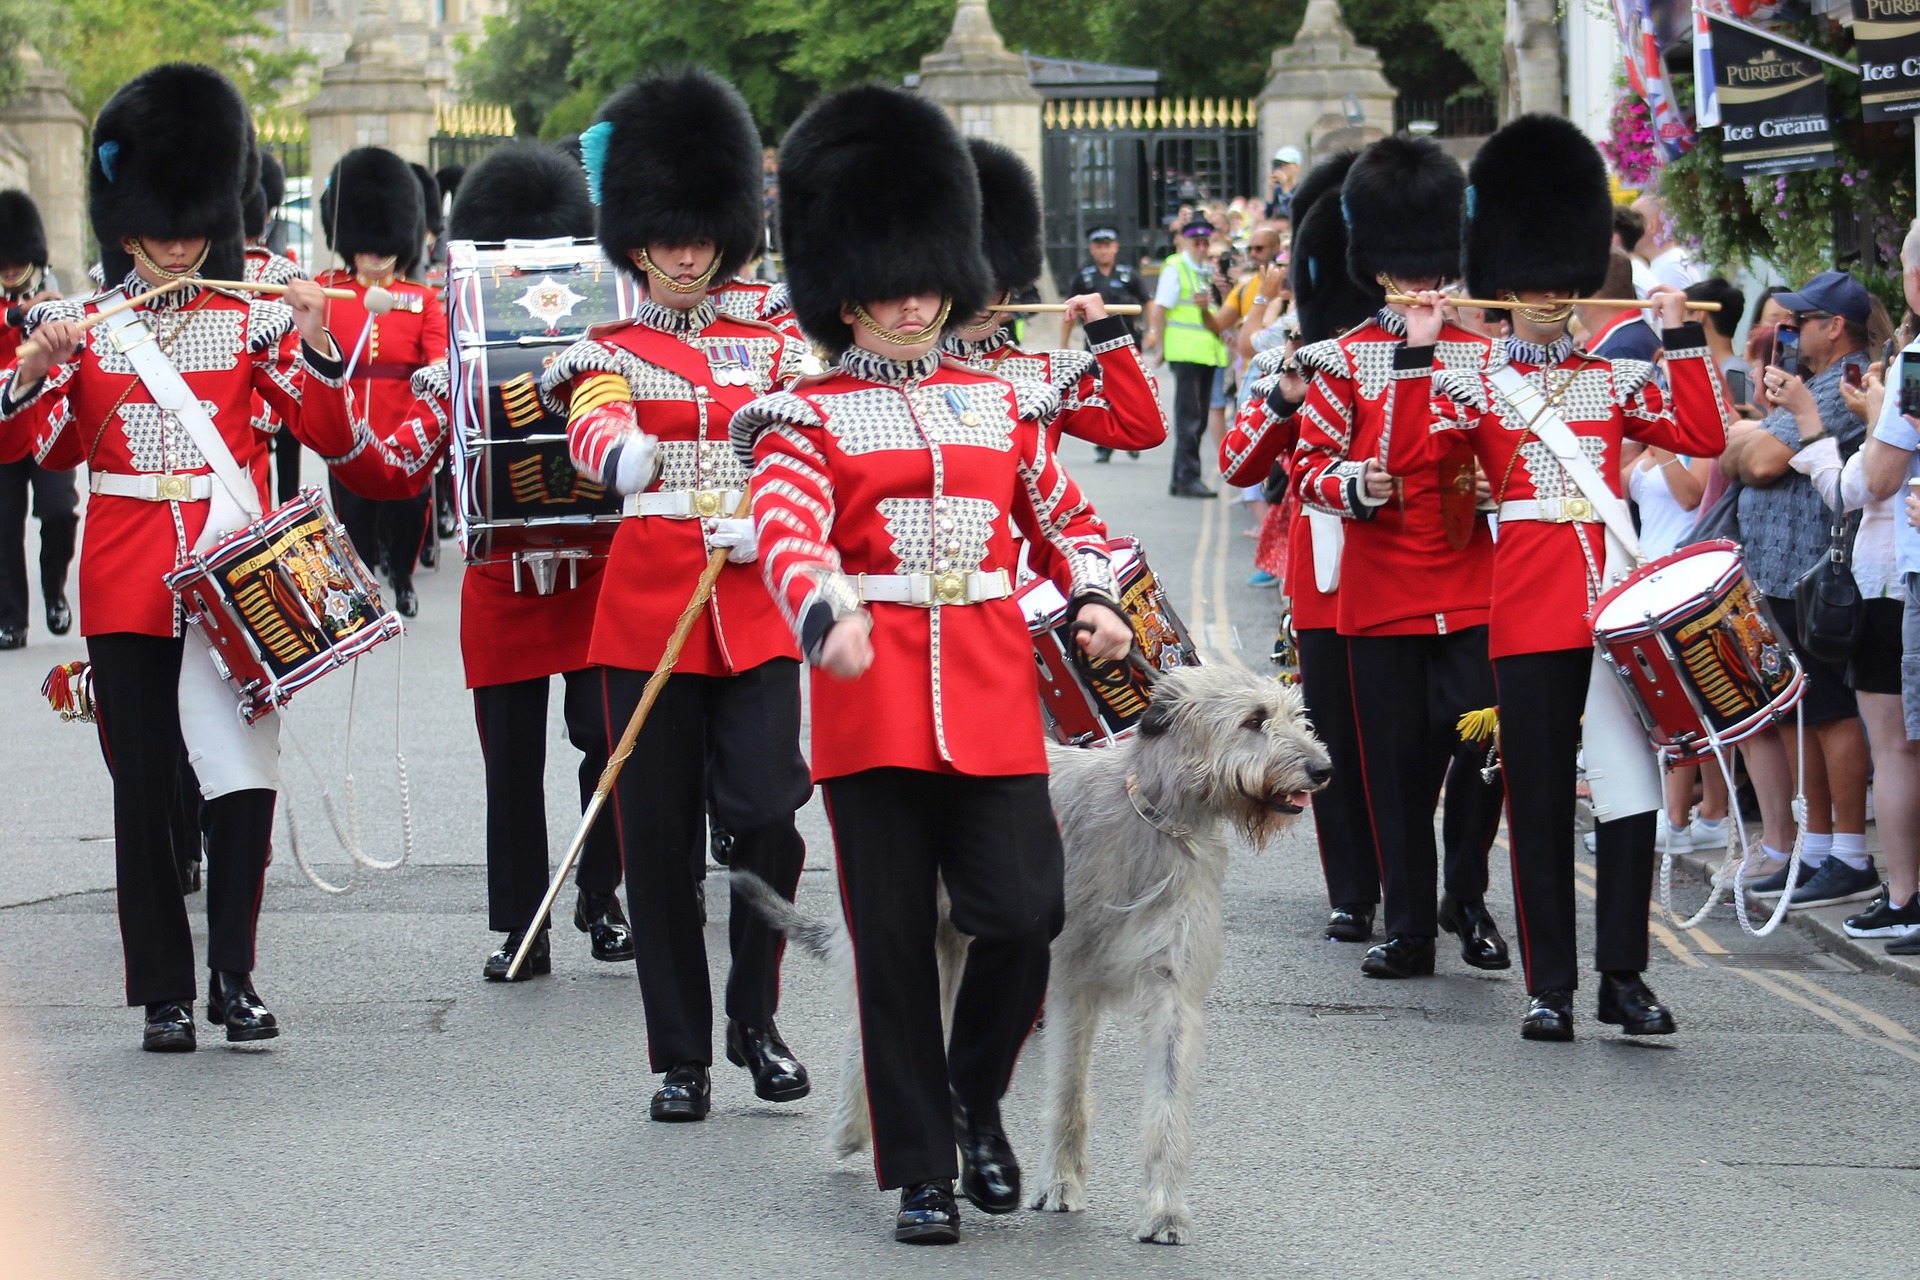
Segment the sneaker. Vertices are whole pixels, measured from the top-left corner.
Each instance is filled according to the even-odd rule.
[[[1842,923],[1847,936],[1855,938],[1903,938],[1920,928],[1920,893],[1915,894],[1904,906],[1895,907],[1891,902],[1889,887],[1883,883],[1880,894],[1866,911],[1848,918]]]
[[[1745,892],[1748,897],[1763,899],[1777,899],[1785,892],[1789,862],[1760,879],[1749,878],[1746,883]],[[1803,862],[1799,866],[1796,882],[1796,891],[1807,884],[1817,873],[1817,869]]]
[[[1695,815],[1690,823],[1692,839],[1695,851],[1724,849],[1728,846],[1730,835],[1728,819],[1710,820]]]
[[[1920,930],[1909,933],[1903,937],[1889,943],[1886,948],[1886,954],[1901,956],[1920,956]]]
[[[1778,881],[1773,896],[1778,896],[1778,889],[1784,886],[1784,874],[1790,859],[1776,857],[1765,853],[1757,844],[1752,851],[1750,859],[1742,867],[1742,854],[1730,851],[1726,862],[1716,869],[1716,874],[1731,884],[1733,875],[1738,871],[1746,886],[1746,892],[1752,894],[1757,886]]]
[[[1280,582],[1280,577],[1263,570],[1259,570],[1250,576],[1247,582],[1248,586],[1258,588],[1270,588],[1277,587]]]
[[[1661,853],[1688,854],[1694,851],[1693,832],[1691,824],[1677,828],[1672,827],[1664,812],[1658,817],[1656,836],[1656,851]]]
[[[1830,856],[1822,865],[1817,873],[1794,893],[1792,903],[1793,908],[1813,908],[1869,899],[1881,889],[1881,882],[1872,864],[1857,870],[1836,856]]]

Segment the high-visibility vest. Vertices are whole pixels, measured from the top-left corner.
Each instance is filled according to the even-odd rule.
[[[1197,300],[1204,283],[1184,253],[1176,252],[1163,263],[1162,272],[1178,270],[1181,281],[1181,301],[1167,312],[1164,340],[1164,353],[1166,361],[1222,367],[1230,363],[1224,341],[1207,327]]]

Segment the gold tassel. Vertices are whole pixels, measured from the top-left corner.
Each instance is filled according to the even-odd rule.
[[[1477,743],[1485,742],[1492,738],[1498,729],[1498,707],[1490,707],[1467,712],[1459,718],[1456,727],[1462,741]]]

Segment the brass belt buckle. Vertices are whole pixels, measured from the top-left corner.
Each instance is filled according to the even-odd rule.
[[[719,491],[702,490],[692,493],[692,509],[695,516],[702,519],[716,518],[722,515],[722,495]]]
[[[1572,497],[1561,500],[1562,522],[1585,522],[1593,519],[1593,505],[1586,497]]]
[[[111,344],[117,352],[123,354],[144,343],[153,340],[155,331],[143,321],[135,320],[125,325],[109,330],[108,337]]]
[[[155,501],[164,501],[175,502],[188,500],[190,496],[190,476],[178,474],[163,474],[155,477],[156,485]]]
[[[935,575],[932,580],[932,590],[935,603],[942,605],[964,604],[967,596],[965,575],[955,572],[948,572]]]

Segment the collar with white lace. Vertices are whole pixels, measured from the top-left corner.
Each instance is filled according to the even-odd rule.
[[[1511,336],[1506,339],[1507,358],[1512,363],[1543,367],[1557,366],[1568,358],[1574,350],[1574,340],[1570,334],[1564,334],[1551,343],[1543,345]]]
[[[717,310],[710,294],[690,309],[680,310],[662,305],[650,299],[642,300],[635,314],[635,319],[643,325],[670,334],[683,337],[701,331],[714,321]]]
[[[1407,331],[1406,317],[1386,307],[1382,307],[1376,314],[1374,322],[1393,336],[1402,338],[1406,337]]]
[[[892,359],[856,346],[849,346],[837,362],[843,372],[866,381],[895,386],[904,386],[921,382],[938,368],[943,353],[938,346],[914,360],[906,361]]]
[[[998,355],[1013,345],[1012,334],[1006,326],[1001,325],[985,338],[977,339],[963,338],[957,331],[950,329],[944,332],[940,340],[939,349],[942,353],[951,355],[963,361]]]
[[[198,284],[190,283],[170,292],[148,300],[143,305],[144,309],[154,312],[164,312],[178,310],[193,302],[200,294],[202,288]],[[119,289],[126,297],[132,298],[159,287],[140,276],[137,271],[130,271],[120,284]]]

